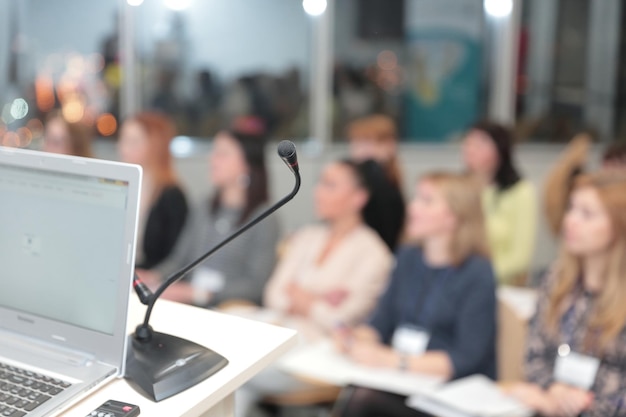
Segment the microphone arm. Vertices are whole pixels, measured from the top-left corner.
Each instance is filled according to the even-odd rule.
[[[143,323],[136,328],[135,337],[142,341],[147,341],[151,339],[153,331],[149,323],[152,311],[156,302],[165,290],[174,283],[181,279],[214,253],[246,231],[266,218],[288,202],[298,193],[301,183],[301,178],[298,170],[292,170],[295,178],[295,183],[291,192],[256,218],[250,221],[200,257],[169,277],[156,291],[149,299],[145,316]]]

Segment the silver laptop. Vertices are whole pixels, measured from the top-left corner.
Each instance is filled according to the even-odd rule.
[[[125,362],[127,313],[132,277],[141,169],[135,166],[99,160],[55,155],[0,147],[0,411],[0,416],[54,416],[113,378],[123,375]]]

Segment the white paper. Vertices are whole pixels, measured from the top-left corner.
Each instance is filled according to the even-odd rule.
[[[527,288],[523,288],[511,286],[501,286],[497,291],[497,298],[509,306],[515,313],[518,317],[524,320],[530,320],[535,314],[538,295],[536,290]]]
[[[203,267],[199,267],[193,274],[191,282],[192,286],[199,289],[212,293],[218,293],[223,289],[225,282],[224,276],[218,271],[209,268]]]
[[[554,371],[554,377],[556,381],[575,386],[584,390],[589,390],[595,381],[600,364],[600,360],[596,358],[583,355],[575,352],[571,352],[563,357],[557,355]]]
[[[407,401],[407,405],[418,410],[435,413],[440,417],[470,417],[474,416],[487,417],[529,417],[533,415],[533,411],[527,408],[515,399],[507,396],[487,377],[480,375],[474,375],[450,383],[425,393],[410,397]]]
[[[428,391],[442,383],[441,379],[435,377],[386,369],[382,369],[362,366],[355,363],[348,358],[336,351],[334,347],[330,341],[325,341],[298,348],[279,361],[277,365],[282,370],[296,375],[314,379],[331,384],[342,386],[350,384],[381,390],[402,395],[410,395]]]
[[[411,326],[401,326],[396,329],[392,338],[392,342],[391,344],[396,351],[406,354],[413,355],[422,355],[427,349],[430,338],[430,334],[423,329]]]

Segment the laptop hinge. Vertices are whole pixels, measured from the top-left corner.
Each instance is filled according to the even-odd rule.
[[[10,332],[0,331],[0,345],[23,353],[27,355],[33,355],[42,358],[52,360],[66,364],[79,367],[83,366],[87,366],[94,361],[94,356],[78,351],[58,346],[51,343],[47,343],[39,340]]]

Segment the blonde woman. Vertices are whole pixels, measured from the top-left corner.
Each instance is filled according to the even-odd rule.
[[[350,329],[338,330],[336,336],[337,344],[353,361],[366,365],[436,375],[448,380],[478,373],[496,378],[495,340],[496,324],[495,278],[488,258],[479,186],[467,176],[447,173],[433,173],[422,177],[418,184],[416,195],[409,208],[408,236],[418,242],[417,246],[405,247],[399,251],[396,266],[389,285],[368,325]],[[422,414],[405,406],[405,397],[361,387],[346,390],[337,408],[337,415],[366,417],[371,416],[418,416]]]
[[[626,284],[626,172],[602,172],[577,179],[563,223],[562,251],[542,289],[536,315],[531,324],[526,363],[527,384],[520,384],[512,389],[512,393],[545,417],[561,416],[609,417],[626,415]]]

